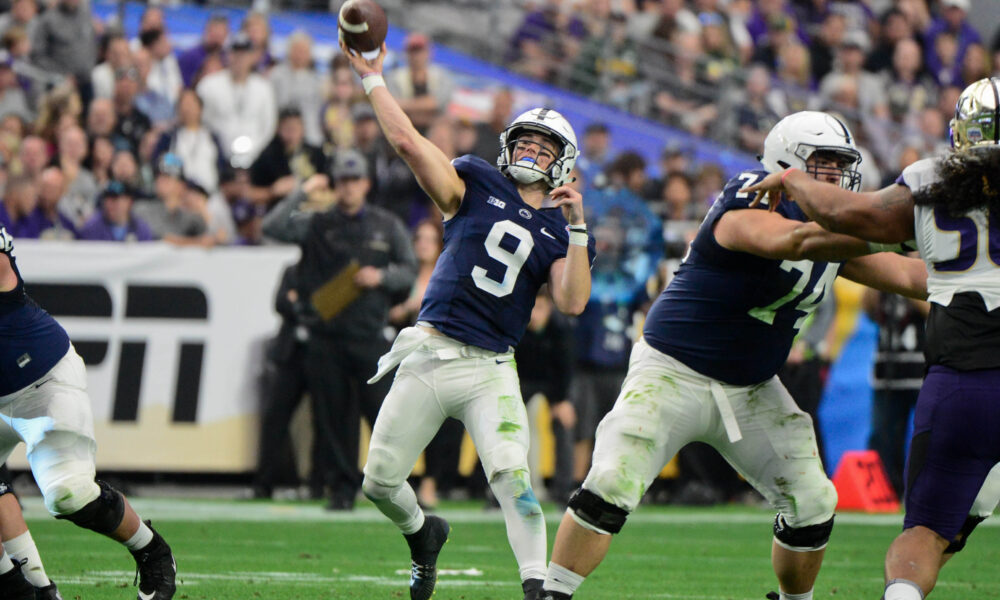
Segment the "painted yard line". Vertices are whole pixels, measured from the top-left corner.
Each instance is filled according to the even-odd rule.
[[[387,586],[408,586],[409,571],[401,571],[407,577],[395,577],[355,574],[333,575],[324,575],[296,572],[245,572],[203,573],[182,571],[178,574],[179,587],[193,586],[209,581],[252,581],[256,584],[274,583],[279,584],[325,585],[341,583],[370,583]],[[61,576],[58,583],[81,584],[99,584],[122,581],[133,577],[135,572],[107,570],[109,571],[90,571],[78,576]],[[438,572],[441,576],[437,585],[445,587],[514,586],[511,581],[499,581],[453,578],[450,573],[465,573],[465,571],[445,570]]]
[[[388,523],[387,519],[373,507],[362,506],[350,512],[330,512],[317,505],[276,504],[263,502],[184,499],[129,498],[140,514],[158,521],[327,522],[371,523]],[[695,524],[699,523],[740,524],[760,523],[772,519],[773,511],[764,509],[749,509],[745,512],[731,512],[713,509],[685,510],[681,512],[661,512],[655,506],[648,510],[640,509],[628,518],[630,523],[665,524]],[[503,516],[500,512],[465,508],[443,511],[439,513],[453,523],[503,523]],[[879,514],[841,513],[836,516],[838,524],[883,525],[899,526],[902,521],[902,514]],[[28,519],[41,519],[49,517],[40,497],[24,498],[25,514]],[[546,514],[548,523],[558,523],[562,516],[562,511],[548,510]],[[981,526],[993,527],[1000,526],[1000,520],[990,519]]]

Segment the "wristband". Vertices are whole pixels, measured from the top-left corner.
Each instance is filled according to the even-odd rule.
[[[572,245],[587,247],[589,241],[588,234],[584,231],[569,231],[569,244]]]
[[[372,72],[362,76],[362,85],[366,95],[370,95],[373,90],[377,87],[385,87],[385,81],[381,74],[376,72]]]
[[[587,227],[585,223],[579,224],[571,224],[566,226],[566,232],[578,232],[587,233]]]
[[[902,244],[893,244],[879,243],[868,241],[867,246],[871,253],[890,252],[901,252],[903,248]]]
[[[784,186],[785,182],[785,178],[792,172],[794,171],[798,171],[799,170],[793,167],[788,169],[784,172],[780,178],[780,183]]]

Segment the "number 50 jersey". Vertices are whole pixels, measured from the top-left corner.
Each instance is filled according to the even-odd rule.
[[[714,232],[715,225],[725,212],[747,209],[752,198],[738,190],[765,178],[767,171],[755,170],[742,173],[729,181],[708,213],[676,275],[655,302],[646,319],[643,335],[652,347],[679,360],[699,373],[732,385],[753,385],[771,378],[785,362],[795,336],[809,314],[830,290],[842,263],[766,259],[748,253],[729,250],[716,243]],[[775,210],[785,218],[804,222],[808,219],[795,203],[785,200]]]
[[[534,209],[522,200],[515,185],[494,167],[482,159],[467,155],[454,160],[453,165],[467,186],[458,213],[444,223],[444,248],[436,264],[425,293],[418,320],[432,324],[437,330],[463,343],[503,353],[517,345],[526,328],[539,288],[547,282],[551,265],[566,255],[568,243],[567,224],[560,208]],[[594,255],[594,240],[590,237],[588,250],[592,262]]]

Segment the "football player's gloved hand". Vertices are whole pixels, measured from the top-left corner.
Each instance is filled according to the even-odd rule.
[[[4,226],[0,226],[0,251],[6,254],[10,254],[13,249],[13,238],[7,231]]]

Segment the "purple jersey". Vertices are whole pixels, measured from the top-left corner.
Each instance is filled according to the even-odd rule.
[[[547,282],[552,264],[566,255],[568,243],[565,220],[559,208],[534,209],[522,200],[515,184],[484,160],[468,155],[453,160],[453,164],[466,185],[466,192],[456,215],[444,223],[444,247],[425,292],[418,320],[430,323],[441,332],[464,343],[503,353],[517,345],[526,328],[538,289]],[[591,237],[589,245],[590,259],[594,258],[594,241]]]

